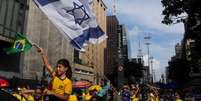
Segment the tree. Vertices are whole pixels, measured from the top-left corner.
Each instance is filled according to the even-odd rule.
[[[125,63],[124,66],[125,69],[124,70],[125,77],[127,78],[130,83],[133,83],[137,81],[139,82],[140,80],[143,76],[143,65],[140,63],[138,63],[133,61],[129,61]]]
[[[192,60],[188,61],[193,67],[193,69],[201,70],[201,65],[200,67],[201,61],[201,47],[200,49],[201,43],[201,22],[201,0],[162,0],[161,2],[164,8],[163,12],[162,13],[164,16],[162,23],[169,25],[181,22],[183,22],[185,26],[185,33],[184,38],[185,42],[184,43],[184,47],[186,47],[187,38],[188,39],[194,40],[193,47],[190,51],[191,53],[190,57],[191,59]],[[185,48],[183,52],[184,54],[185,52]]]
[[[183,59],[174,59],[170,61],[169,62],[169,66],[167,67],[168,73],[168,78],[175,82],[177,82],[179,84],[184,84],[188,82],[189,81],[189,77],[190,67],[188,64],[188,61],[187,61]]]
[[[162,13],[164,16],[164,18],[162,22],[163,23],[169,25],[167,24],[172,24],[182,22],[186,20],[187,19],[195,19],[195,16],[198,16],[198,18],[200,17],[201,9],[201,0],[162,0],[161,2],[164,8],[163,12]]]

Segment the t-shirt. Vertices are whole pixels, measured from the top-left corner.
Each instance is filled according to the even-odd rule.
[[[157,96],[153,96],[155,95],[151,96],[151,101],[159,101],[159,97]]]
[[[77,96],[75,95],[70,95],[68,101],[78,101],[77,98]]]
[[[60,78],[56,76],[55,75],[51,81],[50,85],[49,85],[48,89],[57,94],[66,94],[70,95],[72,92],[72,84],[71,80],[66,77],[65,79],[60,79]]]
[[[176,99],[176,101],[183,101],[180,99]]]
[[[122,101],[130,101],[130,95],[128,91],[124,91],[122,94]]]
[[[15,96],[18,100],[23,101],[34,101],[34,97],[30,95],[29,95],[26,97],[20,95],[20,94],[15,93],[11,95]]]
[[[90,101],[92,97],[89,93],[85,94],[87,95],[83,94],[84,100],[85,101]]]
[[[139,101],[139,98],[134,95],[131,97],[132,101]]]

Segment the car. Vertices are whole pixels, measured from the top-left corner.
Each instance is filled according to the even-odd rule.
[[[20,101],[18,99],[11,94],[1,89],[0,90],[0,97],[1,101]]]

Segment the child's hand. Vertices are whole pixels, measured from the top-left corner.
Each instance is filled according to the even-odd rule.
[[[35,44],[32,45],[36,47],[39,54],[44,54],[44,52],[42,48]]]

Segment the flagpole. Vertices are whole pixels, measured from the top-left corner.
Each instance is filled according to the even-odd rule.
[[[41,86],[44,87],[45,86],[45,82],[46,74],[45,66],[44,64],[43,68],[41,80]],[[38,49],[42,48],[41,47],[35,43],[30,43]]]

